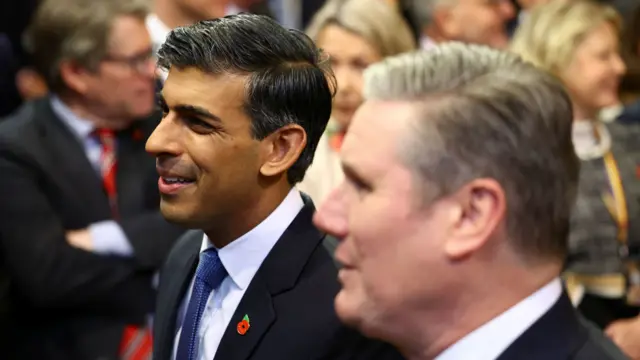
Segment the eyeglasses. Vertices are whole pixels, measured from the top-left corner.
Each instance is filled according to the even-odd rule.
[[[143,73],[148,72],[150,62],[155,62],[156,60],[155,55],[152,49],[149,49],[141,53],[130,56],[120,56],[108,55],[103,58],[103,61],[110,62],[118,63],[122,64],[139,73]]]

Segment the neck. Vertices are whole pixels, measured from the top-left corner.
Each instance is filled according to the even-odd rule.
[[[423,36],[425,36],[435,43],[440,43],[448,40],[433,26],[430,26],[425,28],[423,32]]]
[[[403,355],[409,360],[427,360],[433,359],[467,335],[519,303],[553,280],[559,272],[559,266],[549,266],[524,269],[515,267],[513,271],[493,272],[481,271],[469,272],[461,288],[457,296],[448,296],[439,306],[432,304],[419,316],[415,316],[412,312],[411,328],[417,336],[413,338],[414,342],[398,346]],[[485,279],[493,279],[491,283],[497,285],[491,286]],[[533,273],[539,275],[534,279],[530,279]],[[423,326],[428,323],[428,327]]]
[[[195,23],[200,20],[188,14],[173,0],[155,0],[154,14],[170,29],[174,29],[178,27],[190,25]]]
[[[259,197],[257,201],[251,201],[247,204],[243,203],[238,203],[235,212],[227,217],[218,219],[215,224],[203,230],[216,248],[221,249],[250,231],[270,216],[284,200],[292,188],[285,180],[285,184],[276,184],[273,189],[263,190],[264,194]]]
[[[593,121],[597,120],[599,111],[596,109],[590,109],[586,107],[580,106],[574,103],[573,108],[574,117],[574,121]]]
[[[83,99],[69,94],[58,94],[58,96],[63,103],[75,114],[82,119],[88,121],[96,128],[119,130],[126,128],[131,124],[131,119],[113,119],[105,116],[103,111],[100,111]]]

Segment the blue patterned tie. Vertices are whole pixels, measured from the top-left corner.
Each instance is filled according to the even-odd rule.
[[[211,292],[219,286],[227,274],[215,248],[210,248],[201,253],[199,262],[196,271],[193,287],[185,316],[184,317],[176,355],[176,360],[195,360],[197,356],[197,352],[198,344],[197,337],[200,321],[208,299]]]

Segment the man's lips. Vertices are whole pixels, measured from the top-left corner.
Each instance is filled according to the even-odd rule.
[[[195,178],[178,173],[173,171],[167,170],[163,168],[158,166],[157,171],[159,175],[158,186],[160,192],[164,194],[174,194],[178,192],[184,188],[191,185],[195,183]]]
[[[183,172],[165,168],[160,166],[156,166],[156,170],[160,177],[172,182],[191,182],[195,181],[195,176],[188,175]]]
[[[193,185],[195,181],[186,180],[177,178],[167,178],[160,176],[158,182],[158,186],[160,193],[170,195],[175,194],[182,190],[186,187]]]

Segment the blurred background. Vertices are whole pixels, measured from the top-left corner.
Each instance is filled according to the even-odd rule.
[[[150,194],[136,210],[119,211],[118,217],[133,217],[140,228],[156,229],[158,218],[133,216],[140,212],[157,212],[158,201],[154,159],[144,156],[143,142],[160,119],[155,104],[154,93],[161,89],[166,74],[156,68],[154,54],[173,28],[244,11],[270,16],[285,26],[306,32],[328,56],[338,85],[329,125],[318,147],[313,164],[299,188],[319,204],[343,178],[338,158],[342,139],[358,106],[362,103],[363,71],[371,64],[407,51],[427,51],[438,43],[453,41],[475,43],[512,51],[554,75],[564,84],[574,105],[573,144],[582,164],[576,209],[572,219],[570,241],[571,256],[567,259],[565,279],[575,305],[602,329],[620,319],[638,318],[640,302],[628,302],[625,286],[626,265],[640,247],[640,141],[632,130],[640,125],[640,0],[185,0],[1,0],[0,5],[0,140],[12,145],[0,148],[0,358],[3,340],[39,344],[25,340],[33,329],[41,329],[43,337],[75,336],[55,331],[56,322],[65,323],[69,318],[47,318],[45,323],[24,327],[24,338],[16,330],[18,309],[47,308],[32,290],[40,284],[25,277],[18,265],[42,244],[53,240],[51,232],[59,231],[59,242],[97,256],[113,256],[145,258],[144,274],[152,274],[158,269],[181,230],[167,228],[161,235],[168,236],[164,248],[139,247],[131,250],[121,232],[111,233],[106,249],[85,248],[72,231],[102,224],[117,217],[103,209],[87,218],[95,203],[70,206],[74,193],[61,194],[54,175],[36,167],[51,161],[77,177],[81,167],[102,169],[104,187],[95,186],[101,197],[110,192],[100,155],[113,150],[90,130],[82,131],[82,123],[122,122],[108,141],[134,141],[131,154],[117,153],[120,173],[148,169],[150,178],[136,177],[139,188],[130,194],[118,193],[121,205],[139,199],[138,193]],[[79,133],[77,154],[85,150],[89,163],[68,151],[62,159],[33,162],[12,148],[37,149],[40,155],[54,150],[25,136],[19,123],[39,117],[65,123]],[[612,214],[609,194],[614,185],[603,158],[613,151],[628,204],[628,223],[623,224]],[[640,357],[640,324],[632,344],[617,344],[635,359]],[[97,322],[89,327],[97,335],[93,339],[102,339],[104,322]],[[137,233],[141,243],[154,243],[159,235]],[[71,314],[86,303],[70,301],[62,307]],[[93,295],[85,300],[99,313],[103,305]],[[46,206],[51,222],[33,223],[44,218],[42,207]],[[63,256],[50,269],[64,268]],[[13,251],[15,246],[27,243],[34,247]],[[73,138],[67,133],[55,146]],[[625,237],[619,237],[621,227],[628,230]],[[25,201],[36,194],[40,202]],[[69,252],[67,260],[82,254]],[[621,256],[620,246],[629,250]]]

